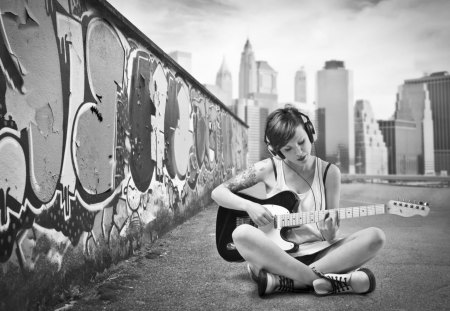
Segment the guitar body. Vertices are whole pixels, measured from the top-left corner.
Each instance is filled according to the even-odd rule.
[[[331,245],[328,241],[297,244],[287,239],[287,233],[291,228],[310,223],[315,223],[324,219],[325,215],[323,211],[314,211],[303,213],[297,211],[300,201],[297,195],[291,191],[283,191],[267,199],[258,199],[241,193],[237,195],[243,198],[265,206],[271,212],[274,217],[274,222],[258,228],[271,240],[275,243],[283,250],[289,253],[293,256],[302,256],[311,254],[321,250]],[[238,225],[245,223],[255,226],[246,212],[229,209],[219,206],[216,224],[216,243],[217,249],[221,257],[226,260],[232,262],[244,261],[243,257],[239,254],[232,240],[232,234]],[[340,219],[345,219],[386,214],[391,214],[406,217],[411,217],[416,215],[427,216],[430,210],[428,203],[422,202],[416,203],[390,200],[386,205],[379,204],[356,207],[348,207],[335,209]]]
[[[227,261],[234,262],[239,262],[244,260],[235,247],[232,238],[232,234],[235,228],[241,223],[248,223],[254,226],[246,212],[229,209],[219,206],[216,222],[216,243],[217,249],[221,257]],[[254,198],[245,194],[239,193],[237,195],[243,198],[265,206],[274,215],[287,214],[295,212],[299,205],[300,201],[297,195],[291,191],[283,191],[269,198],[263,199]],[[296,252],[298,249],[298,245],[284,239],[284,233],[290,229],[286,227],[280,230],[275,229],[272,223],[259,228],[272,240],[284,250],[287,252]]]

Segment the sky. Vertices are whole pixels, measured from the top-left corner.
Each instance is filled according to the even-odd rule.
[[[388,119],[394,112],[398,88],[407,79],[418,78],[437,71],[450,71],[450,0],[444,0],[149,0],[108,0],[114,7],[165,52],[182,51],[192,53],[191,73],[201,84],[215,84],[216,75],[224,58],[232,74],[234,99],[238,97],[238,86],[240,59],[246,40],[250,40],[256,60],[265,60],[276,72],[279,103],[294,102],[294,73],[303,66],[307,76],[307,101],[314,104],[316,96],[316,75],[328,60],[343,60],[347,69],[353,72],[354,100],[362,99],[370,101],[376,119]]]

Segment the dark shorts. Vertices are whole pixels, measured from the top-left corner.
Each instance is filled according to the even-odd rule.
[[[319,259],[322,256],[319,256],[319,253],[323,252],[321,250],[320,252],[308,255],[296,257],[295,258],[301,262],[308,266]]]
[[[295,258],[306,265],[309,265],[313,263],[321,258],[331,250],[331,249],[336,247],[342,244],[344,239],[340,239],[324,249],[321,250],[315,253],[309,255],[294,257]]]

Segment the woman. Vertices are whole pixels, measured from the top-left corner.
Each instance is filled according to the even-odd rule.
[[[373,291],[375,287],[375,278],[369,269],[360,267],[376,255],[386,240],[384,234],[379,228],[368,228],[354,233],[342,239],[337,238],[339,223],[339,215],[331,210],[339,208],[340,192],[340,171],[337,166],[331,165],[311,154],[315,133],[314,128],[308,117],[292,106],[274,111],[269,116],[266,124],[265,139],[268,149],[274,157],[256,163],[246,170],[214,189],[211,196],[219,205],[231,209],[245,211],[257,226],[263,226],[273,222],[273,216],[266,207],[240,197],[235,193],[263,182],[268,198],[283,190],[290,190],[298,194],[300,201],[299,211],[326,210],[325,219],[315,224],[308,224],[289,230],[288,239],[301,245],[297,253],[286,253],[260,230],[253,226],[244,224],[237,227],[233,233],[233,241],[240,254],[248,263],[247,267],[251,276],[258,284],[258,291],[261,296],[277,291],[314,291],[319,295],[347,292],[363,294]]]

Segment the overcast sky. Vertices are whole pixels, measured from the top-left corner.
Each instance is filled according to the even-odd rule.
[[[256,60],[266,60],[278,73],[278,93],[280,102],[292,102],[294,98],[294,77],[297,70],[304,66],[307,73],[308,85],[308,102],[315,102],[315,83],[317,71],[323,68],[325,61],[335,59],[344,61],[346,68],[352,71],[354,76],[354,99],[365,99],[370,101],[376,117],[382,119],[388,119],[394,111],[397,89],[407,79],[421,77],[425,73],[440,71],[450,71],[450,0],[238,0],[107,0],[155,43],[167,53],[178,50],[192,53],[192,75],[202,83],[214,84],[216,75],[224,56],[232,74],[233,84],[233,96],[237,98],[240,58],[247,37],[252,45]]]

